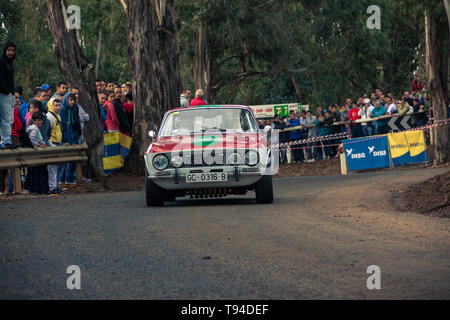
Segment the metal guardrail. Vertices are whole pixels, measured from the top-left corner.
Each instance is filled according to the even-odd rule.
[[[49,164],[55,164],[69,162],[84,162],[88,160],[86,153],[88,147],[85,143],[81,145],[67,146],[55,146],[43,148],[36,150],[32,148],[20,148],[5,150],[0,150],[0,169],[7,169],[23,167],[31,167]]]

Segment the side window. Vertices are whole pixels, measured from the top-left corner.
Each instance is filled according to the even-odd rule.
[[[244,132],[249,130],[250,128],[248,121],[247,114],[247,112],[243,110],[241,110],[240,115],[240,124],[241,128]]]

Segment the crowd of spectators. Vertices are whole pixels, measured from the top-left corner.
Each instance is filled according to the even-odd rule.
[[[50,85],[44,84],[34,89],[33,97],[27,103],[23,96],[23,91],[21,87],[15,87],[14,94],[13,122],[10,127],[11,143],[4,143],[6,135],[2,133],[2,142],[1,149],[13,149],[19,147],[45,148],[50,146],[71,145],[81,144],[85,142],[84,131],[85,124],[90,120],[89,114],[85,111],[80,102],[80,90],[76,87],[69,87],[65,81],[57,82],[55,93]],[[104,133],[119,131],[131,136],[133,120],[133,111],[134,107],[130,83],[126,83],[121,86],[114,83],[108,83],[108,88],[104,81],[96,81],[99,104],[100,124]],[[76,184],[76,163],[66,163],[59,165],[52,165],[27,168],[24,186],[25,192],[44,194],[60,194],[67,190],[61,186],[67,184]],[[5,189],[5,178],[8,172],[7,170],[0,170],[0,195]],[[10,181],[14,180],[10,172]],[[89,180],[83,176],[83,180]]]
[[[57,83],[55,93],[52,86],[45,83],[35,88],[31,99],[25,100],[22,87],[14,87],[14,70],[13,63],[15,56],[16,48],[13,42],[9,41],[5,44],[0,60],[0,119],[1,135],[0,152],[4,149],[14,149],[18,147],[45,148],[52,146],[75,145],[85,143],[85,124],[91,120],[89,115],[83,108],[80,97],[81,93],[78,87],[69,87],[63,80]],[[120,86],[116,83],[97,80],[96,84],[99,106],[98,112],[100,120],[99,125],[104,133],[119,131],[130,136],[132,131],[134,106],[131,90],[131,83],[127,82]],[[66,191],[63,185],[76,184],[76,163],[65,163],[58,165],[49,165],[27,168],[23,178],[25,192],[44,194],[59,194]],[[9,192],[12,188],[13,170],[0,170],[0,194],[4,193],[6,178],[9,174]]]
[[[279,135],[281,164],[287,163],[287,148],[286,143],[295,141],[327,136],[332,134],[345,133],[352,138],[356,138],[388,133],[390,130],[388,126],[389,117],[381,117],[398,114],[399,116],[408,114],[412,115],[412,127],[420,127],[428,124],[430,105],[427,94],[423,93],[423,86],[416,78],[411,85],[412,88],[420,91],[405,92],[399,100],[390,93],[385,96],[379,88],[369,95],[365,93],[355,101],[350,98],[346,99],[342,105],[336,104],[327,108],[317,107],[315,112],[304,110],[297,112],[291,111],[289,117],[282,118],[277,114],[274,119],[259,120],[260,130],[270,126],[270,128],[280,130]],[[341,139],[332,138],[304,144],[290,144],[292,163],[313,162],[317,160],[328,159],[337,155],[337,147]],[[296,130],[285,130],[294,127],[300,127]]]

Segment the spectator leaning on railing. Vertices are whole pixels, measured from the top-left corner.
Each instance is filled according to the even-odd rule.
[[[415,124],[413,125],[416,127],[420,127],[426,125],[427,121],[426,110],[424,104],[420,104],[418,98],[414,98],[413,101],[413,108]]]
[[[48,107],[47,118],[51,124],[51,146],[58,146],[62,145],[62,141],[61,120],[59,114],[61,107],[61,103],[59,99],[55,98],[49,100]],[[60,194],[65,192],[67,190],[64,188],[58,188],[58,165],[48,165],[47,169],[48,171],[48,181],[50,192],[50,194]]]
[[[286,128],[286,124],[282,121],[281,120],[279,115],[276,115],[274,120],[272,124],[272,128],[278,130],[283,130]],[[287,158],[286,154],[287,146],[280,146],[279,151],[280,149],[280,162],[282,165],[287,163]],[[283,144],[289,141],[288,132],[280,131],[279,134],[279,144]]]
[[[303,150],[299,149],[300,145],[293,145],[291,148],[291,152],[293,159],[293,163],[302,162],[303,162],[304,158],[303,157]],[[300,121],[295,115],[294,111],[290,111],[290,117],[287,123],[286,124],[287,127],[295,127],[300,126]],[[301,135],[300,130],[292,130],[294,131],[290,131],[290,141],[295,141],[300,139]]]
[[[402,116],[408,113],[412,112],[412,107],[407,103],[406,102],[404,98],[402,98],[400,102],[397,106],[397,110],[400,115]]]
[[[79,144],[79,138],[81,135],[81,128],[78,105],[76,103],[76,95],[70,92],[64,96],[61,107],[60,115],[61,119],[62,139],[62,143],[66,144],[74,145]],[[58,179],[59,183],[64,184],[76,184],[76,163],[67,163],[59,166],[58,171]]]
[[[387,123],[388,119],[379,119],[373,122],[375,122],[375,135],[383,134],[387,133]],[[372,111],[370,115],[373,118],[382,116],[386,114],[386,109],[382,106],[380,101],[376,101],[375,107]]]
[[[360,119],[359,112],[359,108],[357,108],[357,104],[356,103],[352,103],[352,109],[349,110],[349,121],[350,119],[353,123],[351,125],[351,137],[353,138],[357,138],[362,136],[361,128],[361,124],[359,123],[355,123],[353,122],[359,119]]]
[[[318,134],[318,128],[315,126],[316,122],[316,118],[313,116],[311,111],[307,111],[306,116],[304,120],[304,124],[309,127],[308,128],[308,133],[307,138],[310,139],[316,138]],[[314,162],[317,155],[317,144],[321,144],[317,142],[310,142],[306,145],[308,146],[307,150],[308,160],[307,162]]]
[[[362,120],[370,120],[370,115],[374,108],[370,103],[370,99],[365,99],[358,113],[358,114]],[[374,131],[374,127],[372,123],[373,122],[362,122],[361,124],[363,136],[369,136],[373,135]]]
[[[25,184],[25,188],[31,193],[48,194],[49,190],[47,165],[42,165],[40,166],[32,167],[28,168],[28,172],[27,177]],[[34,148],[37,150],[40,148],[45,148],[46,146],[45,142],[41,133],[40,128],[43,124],[46,119],[44,115],[41,111],[37,111],[32,114],[32,123],[28,126],[27,131]]]
[[[328,111],[324,115],[326,116],[319,115],[316,121],[316,126],[318,126],[319,130],[319,136],[326,136],[330,134],[331,134],[331,127],[333,122],[331,117],[331,113]],[[325,152],[325,156],[328,160],[332,155],[331,151],[331,147],[327,146],[323,148]],[[322,158],[322,150],[319,149],[319,160],[323,159]],[[327,141],[324,141],[323,144],[328,144],[331,142]]]

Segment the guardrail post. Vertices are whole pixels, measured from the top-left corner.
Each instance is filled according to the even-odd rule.
[[[77,179],[77,183],[81,183],[82,182],[83,174],[82,170],[82,166],[80,162],[77,162],[76,167],[76,173]]]
[[[21,172],[20,168],[14,168],[14,169],[10,171],[13,172],[13,178],[14,190],[15,194],[19,194],[22,193],[22,185],[21,176]]]
[[[345,152],[343,146],[343,144],[340,144],[339,147],[340,151],[344,151],[341,153],[340,152],[340,157],[341,173],[342,175],[346,175],[348,174],[348,170],[346,160]]]

